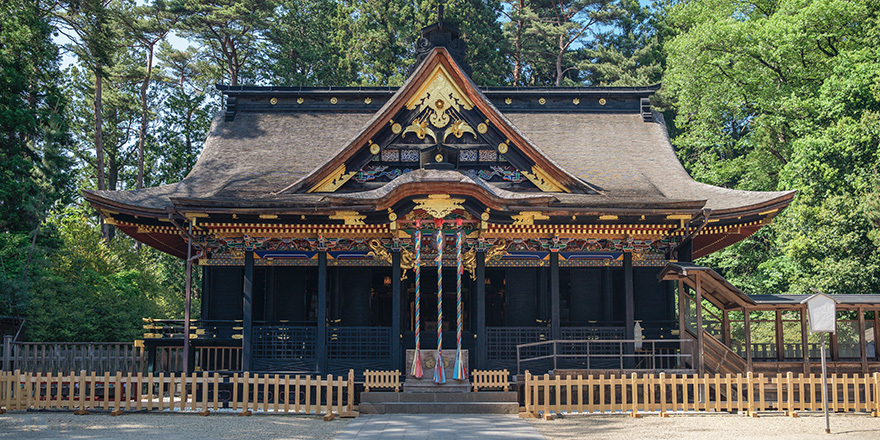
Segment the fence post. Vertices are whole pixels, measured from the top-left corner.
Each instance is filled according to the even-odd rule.
[[[12,343],[13,335],[5,335],[3,343],[3,350],[2,371],[11,371],[12,349]]]

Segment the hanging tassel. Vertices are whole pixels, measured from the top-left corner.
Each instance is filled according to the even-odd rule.
[[[436,229],[435,233],[436,239],[436,244],[438,252],[437,261],[438,290],[437,295],[437,352],[434,379],[435,383],[440,384],[446,383],[445,371],[444,370],[442,354],[442,346],[443,298],[442,272],[443,266],[442,262],[443,258],[444,238],[442,229],[443,223],[443,219],[435,219],[435,223]]]
[[[456,315],[457,321],[457,337],[456,354],[453,375],[453,379],[460,380],[467,380],[467,373],[463,365],[462,352],[463,309],[462,296],[462,279],[463,271],[462,252],[463,240],[462,219],[457,219],[456,223],[457,227],[456,244],[456,303],[457,311]]]
[[[421,239],[421,219],[417,219],[415,224],[416,228],[414,237],[415,255],[414,269],[415,275],[415,351],[411,371],[412,376],[419,378],[423,377],[420,343],[420,267],[421,261],[420,257]]]

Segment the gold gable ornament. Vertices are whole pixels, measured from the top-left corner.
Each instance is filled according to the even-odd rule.
[[[521,173],[540,189],[544,192],[571,192],[562,185],[539,166],[538,165],[534,165],[531,172],[525,171],[521,171]]]
[[[346,168],[344,163],[338,167],[329,175],[307,191],[308,193],[317,192],[334,192],[355,175],[357,174],[357,171],[353,171],[346,173]]]
[[[414,210],[419,209],[423,210],[430,214],[432,217],[441,219],[457,209],[464,209],[462,203],[465,203],[465,199],[452,198],[446,194],[431,194],[425,199],[412,199],[416,204]]]
[[[435,128],[442,128],[447,126],[451,120],[448,110],[453,109],[460,112],[462,108],[466,110],[471,110],[474,104],[459,86],[452,80],[450,75],[443,65],[438,65],[407,103],[406,109],[411,110],[418,108],[420,113],[430,111],[429,121]]]

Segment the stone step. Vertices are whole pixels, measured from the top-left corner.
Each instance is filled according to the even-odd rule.
[[[518,402],[518,397],[516,392],[501,392],[485,391],[487,392],[447,393],[409,393],[379,392],[364,392],[360,394],[360,402],[373,403],[460,403],[483,402]]]
[[[451,381],[441,385],[436,384],[429,380],[425,381],[415,381],[409,380],[403,383],[403,389],[405,393],[461,393],[465,394],[471,392],[473,388],[469,382],[465,381],[461,382]]]
[[[358,407],[361,414],[476,414],[517,414],[519,410],[519,402],[442,402],[420,403],[371,403],[362,401]]]

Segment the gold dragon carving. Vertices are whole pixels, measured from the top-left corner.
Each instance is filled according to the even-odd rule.
[[[508,244],[506,239],[500,239],[486,251],[485,262],[498,260],[509,253],[506,250]],[[476,280],[476,247],[472,247],[462,255],[462,260],[463,268],[469,272],[471,280]]]
[[[377,260],[384,262],[392,265],[393,259],[392,253],[384,247],[378,239],[373,239],[368,242],[368,246],[371,250],[367,255]],[[402,248],[400,252],[400,266],[402,270],[401,280],[406,279],[406,271],[414,268],[415,262],[414,253],[408,249]]]

